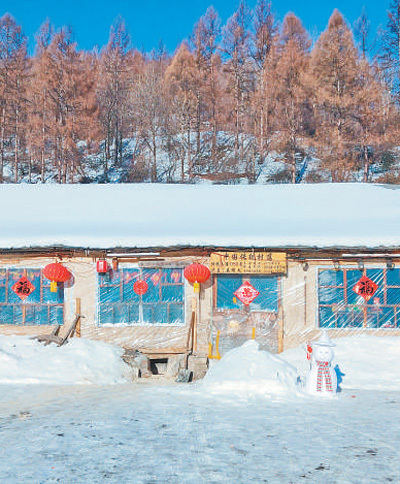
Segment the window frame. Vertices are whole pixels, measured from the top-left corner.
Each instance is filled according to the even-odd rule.
[[[221,313],[227,311],[248,311],[251,313],[257,312],[261,313],[278,314],[279,310],[281,306],[281,296],[282,298],[281,289],[281,275],[271,274],[261,274],[235,273],[229,274],[220,273],[216,274],[213,274],[213,286],[212,309],[217,313]],[[251,278],[276,278],[277,287],[276,310],[264,309],[252,309],[252,302],[247,306],[240,302],[241,306],[236,308],[222,308],[217,306],[218,296],[218,277],[225,277],[223,276],[238,277],[242,278],[241,285],[246,281],[251,282]]]
[[[161,272],[168,270],[179,270],[181,275],[181,282],[177,283],[160,283],[159,288],[159,292],[160,300],[156,303],[145,303],[140,296],[137,305],[138,310],[140,313],[140,305],[144,309],[145,306],[155,306],[160,303],[167,304],[167,313],[170,314],[170,306],[174,304],[178,304],[182,306],[182,323],[177,323],[171,322],[165,323],[131,322],[126,323],[119,321],[111,323],[109,322],[101,323],[101,314],[100,288],[106,286],[101,286],[100,281],[100,274],[96,273],[96,307],[95,318],[96,326],[102,328],[121,328],[144,327],[156,327],[160,328],[167,327],[184,327],[186,324],[186,285],[183,273],[183,267],[177,264],[171,265],[153,265],[149,266],[135,265],[124,265],[120,264],[118,270],[120,273],[119,282],[114,286],[119,286],[120,300],[117,304],[129,304],[129,302],[123,300],[124,294],[124,279],[123,275],[124,271],[138,271],[141,279],[144,270],[153,271],[157,270]],[[163,302],[161,299],[162,295],[162,287],[178,286],[182,288],[182,301],[167,301]],[[160,280],[162,282],[162,274]],[[133,278],[131,282],[133,285]]]
[[[387,304],[387,289],[400,289],[400,285],[387,285],[387,273],[392,270],[396,270],[400,271],[400,267],[389,268],[385,265],[379,264],[372,264],[370,265],[364,265],[363,271],[356,265],[351,265],[341,266],[338,271],[331,265],[319,265],[316,269],[316,275],[315,280],[317,305],[316,306],[316,325],[317,329],[342,330],[352,331],[357,330],[367,330],[378,331],[382,330],[389,331],[396,331],[400,329],[400,299],[398,304]],[[368,325],[368,316],[374,308],[373,303],[369,303],[363,304],[357,312],[363,316],[360,319],[362,324],[358,326],[338,326],[338,310],[335,317],[335,325],[331,326],[329,325],[321,326],[320,308],[331,308],[338,303],[329,304],[320,302],[320,286],[319,281],[320,271],[328,270],[338,272],[343,271],[343,286],[332,285],[330,286],[321,286],[329,288],[343,289],[344,300],[342,307],[345,312],[349,308],[357,306],[353,303],[348,303],[348,296],[347,271],[358,271],[359,275],[358,281],[364,275],[373,278],[368,275],[368,271],[375,270],[381,271],[381,276],[383,279],[382,296],[382,300],[379,304],[379,310],[382,311],[386,308],[393,309],[393,325],[387,326],[383,322],[382,326],[378,326],[379,320],[378,318],[376,326]],[[375,295],[370,299],[373,301]]]
[[[59,284],[57,288],[58,297],[61,297],[62,302],[53,302],[45,300],[46,290],[50,291],[50,281],[43,275],[43,267],[28,266],[20,266],[11,265],[0,267],[0,271],[5,271],[5,280],[4,284],[0,282],[0,288],[4,288],[5,292],[5,302],[0,301],[0,309],[7,306],[12,308],[13,322],[0,322],[0,327],[8,325],[17,327],[48,326],[64,325],[65,309],[65,287],[63,283]],[[40,283],[40,287],[35,286],[35,291],[39,290],[39,302],[31,301],[27,298],[13,301],[10,302],[9,294],[14,281],[10,281],[10,272],[14,271],[19,272],[29,279],[28,274],[29,271],[39,272]],[[45,323],[35,323],[36,315],[35,308],[42,309],[47,308],[47,318]],[[54,317],[52,322],[51,309],[61,308],[61,318]],[[22,312],[22,320],[15,322],[15,308],[21,308]],[[27,322],[28,308],[33,310],[33,323]]]

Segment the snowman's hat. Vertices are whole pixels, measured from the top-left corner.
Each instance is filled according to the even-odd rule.
[[[337,345],[336,344],[332,342],[326,330],[324,330],[319,338],[320,339],[312,343],[314,345],[323,346],[334,347]]]

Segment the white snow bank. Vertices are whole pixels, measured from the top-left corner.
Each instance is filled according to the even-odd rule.
[[[102,342],[73,338],[63,348],[52,345],[46,346],[26,336],[8,336],[0,335],[0,383],[35,384],[113,384],[127,382],[129,370],[121,358],[122,349]],[[259,350],[259,344],[254,340],[249,340],[245,344],[226,353],[221,360],[212,365],[203,381],[198,383],[209,393],[218,392],[233,392],[239,395],[260,394],[266,395],[294,393],[301,391],[301,387],[296,384],[298,375],[306,377],[309,368],[304,345],[284,352],[278,356]],[[337,364],[342,375],[341,389],[389,390],[400,391],[400,337],[380,337],[368,335],[355,336],[335,339],[333,367]]]
[[[400,337],[380,337],[368,335],[360,335],[351,337],[339,338],[334,340],[337,347],[333,348],[335,357],[332,363],[333,368],[337,365],[341,373],[340,377],[343,381],[339,385],[341,389],[388,390],[400,391]],[[304,346],[283,352],[280,357],[298,369],[302,376],[306,376],[308,371],[308,363]]]
[[[215,364],[210,368],[203,381],[203,386],[208,392],[233,391],[237,391],[248,394],[248,392],[267,395],[276,394],[283,394],[289,391],[295,391],[297,376],[295,368],[290,365],[277,356],[273,355],[266,351],[261,351],[258,343],[254,340],[249,340],[241,346],[226,353],[219,362]]]
[[[229,392],[246,397],[250,394],[276,395],[283,394],[304,394],[305,389],[297,383],[298,377],[304,382],[309,372],[309,363],[306,357],[305,345],[285,351],[278,356],[259,350],[259,344],[254,340],[249,340],[245,344],[226,353],[219,362],[214,363],[209,370],[201,385],[209,393]],[[333,367],[338,366],[338,381],[340,389],[344,391],[357,389],[383,391],[400,391],[400,337],[380,337],[368,335],[355,336],[335,339]]]
[[[58,384],[62,385],[75,384],[113,384],[125,382],[127,377],[127,365],[120,359],[123,350],[102,342],[73,338],[63,348],[52,345],[45,346],[37,341],[24,336],[6,336],[0,335],[0,383],[33,384]]]
[[[381,185],[342,183],[336,184],[222,186],[153,184],[57,185],[2,185],[0,192],[0,205],[7,208],[0,212],[0,248],[62,245],[88,248],[139,247],[143,248],[173,245],[260,247],[310,246],[315,247],[345,246],[350,247],[397,247],[400,243],[400,187],[391,189]]]

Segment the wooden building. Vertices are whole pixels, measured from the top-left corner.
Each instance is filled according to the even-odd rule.
[[[2,210],[0,217],[0,334],[43,335],[59,323],[66,329],[77,310],[84,315],[79,331],[81,337],[105,341],[147,354],[153,360],[166,360],[189,352],[204,357],[215,357],[253,337],[267,350],[277,352],[313,339],[323,327],[334,337],[364,332],[382,335],[400,335],[400,191],[390,187],[345,184],[341,185],[263,186],[100,185],[96,186],[3,186],[0,195]],[[197,293],[184,275],[185,267],[197,262],[210,269],[211,275]],[[73,276],[52,291],[43,269],[56,260],[68,269]],[[146,283],[145,291],[137,291],[133,286],[138,280]],[[107,271],[97,265],[100,260],[107,264]]]

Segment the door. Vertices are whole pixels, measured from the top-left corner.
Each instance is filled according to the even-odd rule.
[[[280,302],[280,280],[279,276],[237,274],[233,275],[219,274],[214,276],[214,281],[212,335],[212,341],[215,342],[219,331],[219,351],[221,355],[233,348],[239,346],[254,336],[261,349],[276,353],[278,348],[278,313]]]

